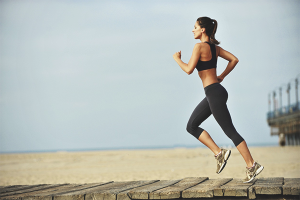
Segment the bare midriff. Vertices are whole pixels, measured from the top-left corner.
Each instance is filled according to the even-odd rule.
[[[211,68],[213,69],[202,70],[204,71],[199,71],[198,74],[202,81],[203,85],[204,88],[209,85],[214,84],[212,83],[217,83],[219,82],[217,78],[216,72],[216,68]]]

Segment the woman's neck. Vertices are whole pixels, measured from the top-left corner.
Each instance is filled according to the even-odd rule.
[[[210,38],[205,34],[206,35],[202,34],[200,38],[201,42],[210,42]]]

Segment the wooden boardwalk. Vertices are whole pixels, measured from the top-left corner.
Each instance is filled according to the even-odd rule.
[[[210,179],[207,177],[189,177],[178,180],[151,180],[139,181],[111,182],[80,184],[55,184],[25,185],[0,186],[0,200],[8,199],[31,200],[37,199],[42,200],[120,200],[143,199],[202,199],[286,199],[300,199],[300,178],[285,178],[281,177],[271,178],[260,178],[256,179],[251,183],[242,183],[242,179],[232,179],[228,178],[222,179]]]

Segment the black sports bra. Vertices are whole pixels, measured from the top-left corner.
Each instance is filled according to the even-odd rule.
[[[211,53],[212,55],[212,59],[208,61],[201,61],[200,58],[196,66],[197,70],[199,71],[215,68],[217,67],[216,49],[216,48],[214,44],[210,44],[209,42],[204,42],[210,45]]]

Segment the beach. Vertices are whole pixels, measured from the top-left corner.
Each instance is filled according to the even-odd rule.
[[[172,148],[174,149],[118,150],[75,152],[28,153],[8,154],[0,154],[0,186],[15,185],[50,184],[75,183],[93,183],[113,181],[157,180],[173,180],[188,177],[230,178],[245,178],[246,164],[236,148],[231,148],[232,152],[227,164],[223,171],[219,174],[216,174],[216,161],[211,151],[207,148]],[[285,147],[274,146],[270,147],[249,147],[254,160],[266,167],[258,177],[273,177],[300,178],[300,146],[287,146]]]

